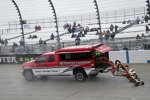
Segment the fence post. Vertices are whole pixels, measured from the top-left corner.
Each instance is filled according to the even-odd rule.
[[[67,23],[68,23],[67,18],[65,16],[66,22]]]
[[[89,26],[91,23],[91,17],[89,13]]]
[[[116,21],[116,9],[115,11],[115,23]]]
[[[107,12],[106,13],[106,24],[107,22],[108,24],[108,20],[107,17],[108,19]]]
[[[144,6],[144,17],[146,15],[145,11],[146,9]]]
[[[131,51],[131,43],[133,42],[129,41],[129,48]]]
[[[135,7],[134,9],[134,21],[135,19]]]
[[[72,16],[73,18],[73,23],[75,20],[74,15]]]
[[[81,27],[82,25],[82,14],[81,16]]]
[[[53,24],[52,20],[51,19],[50,17],[50,28],[52,28]]]
[[[126,16],[125,9],[124,10],[124,22],[126,20]]]
[[[45,28],[45,19],[41,19],[43,20],[43,28]]]

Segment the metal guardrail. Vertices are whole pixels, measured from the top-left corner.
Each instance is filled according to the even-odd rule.
[[[11,46],[3,46],[5,45],[0,46],[0,54],[17,53],[17,54],[24,53],[35,54],[44,53],[57,50],[58,48],[57,42],[53,42],[55,43],[47,43],[46,45],[42,44],[43,45],[35,44],[30,44],[26,45],[25,52],[22,46],[18,46],[15,48]],[[129,38],[123,39],[117,39],[104,41],[105,43],[106,44],[113,48],[113,50],[122,50],[122,48],[123,48],[125,44],[126,46],[129,50],[143,49],[147,50],[149,49],[150,51],[150,37],[146,37],[146,40],[137,40],[134,38],[127,39]],[[93,44],[100,43],[100,40],[96,39],[88,39],[90,40],[85,40],[81,41],[81,45]],[[75,46],[75,42],[73,41],[67,41],[65,42],[61,42],[61,48],[71,46]]]

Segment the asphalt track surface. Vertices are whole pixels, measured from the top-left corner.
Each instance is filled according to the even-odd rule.
[[[108,73],[99,74],[98,77],[92,79],[92,78],[87,79],[85,82],[76,82],[73,76],[64,76],[66,77],[58,76],[52,76],[47,79],[48,80],[37,79],[31,82],[25,80],[21,73],[21,69],[20,65],[14,65],[10,64],[8,65],[0,65],[0,100],[150,100],[150,64],[134,64],[130,65],[130,67],[136,70],[138,74],[145,83],[145,85],[136,87],[126,79],[122,77],[113,76],[110,72]]]

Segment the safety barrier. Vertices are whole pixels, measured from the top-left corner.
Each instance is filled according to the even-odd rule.
[[[42,54],[6,54],[4,55],[0,55],[0,64],[19,64],[29,61],[33,60],[37,57],[41,55]]]
[[[111,51],[109,54],[110,60],[114,61],[113,62],[117,59],[124,63],[150,63],[150,50],[131,50],[127,51],[121,50],[123,51]]]
[[[113,51],[109,52],[109,59],[114,62],[115,62],[116,59],[121,61],[123,63],[150,63],[150,50],[132,50],[126,51],[122,50],[120,51]],[[4,55],[0,55],[0,64],[20,64],[34,59],[40,55],[42,54],[2,54]]]

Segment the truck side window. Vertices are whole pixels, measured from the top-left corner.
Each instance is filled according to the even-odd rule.
[[[66,54],[65,57],[66,60],[70,60],[71,56],[70,54]]]
[[[46,58],[48,57],[45,56],[41,56],[38,60],[38,62],[46,62]]]
[[[55,56],[54,55],[50,55],[49,60],[49,62],[54,62],[55,60]]]
[[[92,52],[83,52],[79,53],[75,53],[65,54],[60,54],[61,61],[62,60],[85,60],[93,58],[92,57]]]

